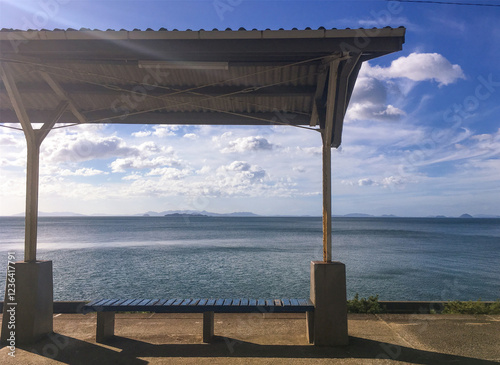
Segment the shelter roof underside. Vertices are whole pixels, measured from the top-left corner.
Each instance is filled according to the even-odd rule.
[[[11,76],[22,98],[21,102],[31,122],[45,123],[64,99],[72,105],[58,118],[58,123],[225,124],[265,124],[320,125],[325,113],[329,77],[340,77],[343,67],[349,67],[344,85],[338,84],[337,89],[343,87],[348,91],[334,101],[343,118],[360,65],[364,61],[400,50],[404,41],[405,28],[384,28],[380,29],[240,31],[0,31],[0,62]],[[0,85],[0,123],[19,123],[4,77]],[[331,66],[336,59],[337,70],[330,72]]]

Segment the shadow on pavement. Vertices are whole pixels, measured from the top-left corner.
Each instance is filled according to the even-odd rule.
[[[318,347],[310,345],[261,345],[225,337],[216,337],[214,342],[210,344],[153,344],[133,339],[116,336],[104,345],[91,343],[54,333],[52,336],[31,346],[20,346],[23,350],[67,364],[147,364],[148,362],[139,358],[244,358],[248,357],[257,358],[281,358],[285,359],[300,358],[335,359],[391,359],[396,361],[427,365],[440,364],[464,364],[493,365],[497,362],[461,356],[421,350],[357,337],[350,337],[350,346],[342,347]]]

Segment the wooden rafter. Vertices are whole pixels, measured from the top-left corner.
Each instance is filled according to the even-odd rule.
[[[53,79],[51,75],[44,71],[39,71],[42,77],[52,89],[60,99],[68,101],[68,106],[73,115],[77,118],[80,123],[88,123],[87,118],[79,111],[71,97],[70,97],[57,81]]]

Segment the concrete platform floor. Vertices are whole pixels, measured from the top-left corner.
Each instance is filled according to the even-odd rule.
[[[54,319],[54,334],[36,344],[16,348],[15,358],[8,355],[9,347],[0,348],[0,364],[206,364],[420,364],[500,364],[500,316],[473,315],[412,315],[394,314],[372,315],[353,314],[349,316],[350,345],[346,347],[320,348],[307,344],[305,316],[294,314],[220,314],[215,316],[216,343],[202,344],[202,317],[197,314],[116,314],[116,336],[105,345],[95,343],[96,314],[55,314]]]

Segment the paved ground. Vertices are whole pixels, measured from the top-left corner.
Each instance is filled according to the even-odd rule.
[[[202,328],[201,315],[191,314],[117,314],[115,337],[105,345],[95,343],[95,314],[59,314],[54,317],[54,335],[34,345],[16,348],[15,359],[8,355],[9,347],[0,348],[0,364],[154,364],[339,364],[500,364],[500,316],[442,315],[407,315],[395,314],[373,315],[350,315],[349,320],[350,345],[346,347],[320,348],[308,344],[305,335],[306,322],[304,316],[295,314],[249,315],[236,314],[216,315],[215,327],[217,342],[205,345],[201,341]]]

